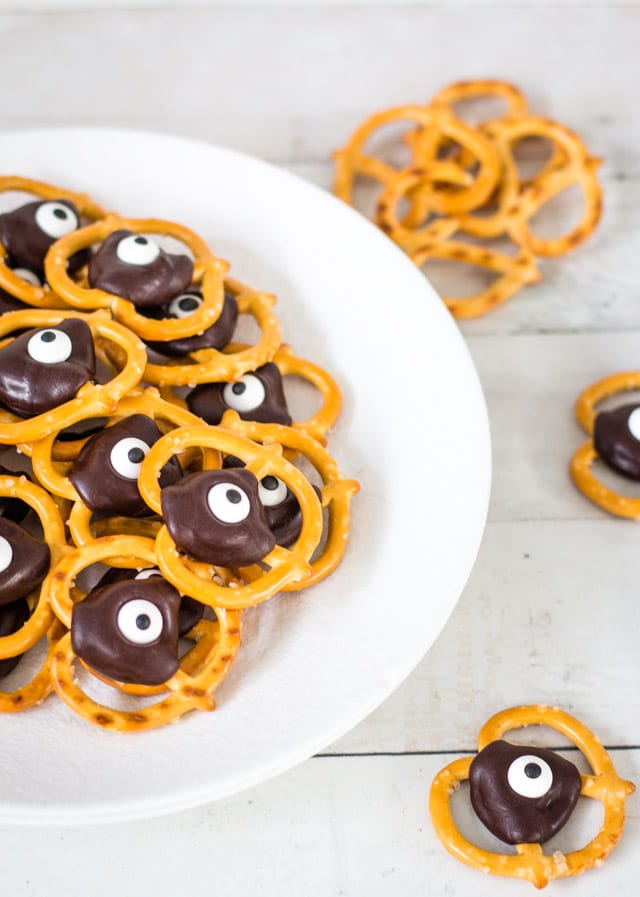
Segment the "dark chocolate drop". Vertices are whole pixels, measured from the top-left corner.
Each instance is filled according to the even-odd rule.
[[[201,334],[167,341],[147,341],[147,345],[156,352],[166,357],[183,357],[194,351],[211,348],[219,350],[229,343],[236,325],[238,316],[238,308],[236,298],[230,293],[225,291],[225,298],[222,310],[217,320]],[[150,316],[159,319],[174,319],[179,316],[171,313],[170,308],[176,301],[175,299]],[[201,298],[202,294],[199,290],[191,289],[187,292]]]
[[[36,216],[40,208],[54,204],[66,207],[69,211],[69,220],[74,231],[79,226],[79,217],[75,205],[68,200],[60,199],[59,200],[33,201],[11,211],[0,215],[0,242],[8,253],[7,263],[13,268],[26,268],[34,272],[40,279],[44,281],[44,259],[49,249],[57,238],[43,230],[38,223]],[[68,273],[73,274],[89,260],[89,250],[81,250],[68,260]]]
[[[225,411],[232,407],[243,420],[291,425],[292,419],[287,408],[281,375],[276,363],[270,362],[252,371],[251,376],[256,377],[263,385],[265,394],[262,402],[248,410],[239,410],[235,402],[226,400],[224,393],[228,383],[224,382],[198,385],[187,397],[187,403],[190,410],[211,425],[218,425]],[[241,397],[244,378],[231,386],[231,393]]]
[[[640,480],[640,441],[633,436],[628,424],[630,415],[637,410],[640,417],[640,404],[627,404],[610,411],[603,411],[596,415],[593,438],[594,446],[598,454],[607,465],[626,477],[635,480]]]
[[[0,638],[13,634],[21,629],[30,616],[29,606],[26,600],[22,598],[8,604],[0,606]],[[4,678],[16,668],[23,654],[19,654],[15,656],[0,659],[0,679]]]
[[[26,597],[34,588],[40,584],[48,572],[50,561],[50,551],[47,544],[35,538],[18,524],[0,516],[0,536],[4,540],[0,554],[6,566],[0,572],[0,605],[8,604],[20,598]]]

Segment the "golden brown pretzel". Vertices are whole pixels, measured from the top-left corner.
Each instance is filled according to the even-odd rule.
[[[474,845],[461,834],[452,816],[450,802],[452,793],[468,778],[472,757],[458,759],[439,772],[432,783],[429,804],[432,821],[438,837],[449,852],[459,860],[486,873],[529,880],[538,888],[546,886],[551,879],[580,874],[588,869],[601,864],[617,843],[623,829],[625,816],[624,801],[635,789],[633,784],[619,778],[608,754],[598,739],[580,722],[559,709],[538,704],[533,706],[519,706],[498,713],[485,724],[479,733],[478,750],[499,739],[508,731],[537,724],[552,727],[573,742],[590,764],[593,773],[581,775],[583,796],[597,800],[603,805],[604,819],[598,834],[584,847],[576,851],[545,854],[540,844],[517,844],[515,854],[493,852]]]

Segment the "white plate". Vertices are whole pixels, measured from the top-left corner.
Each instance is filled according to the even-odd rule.
[[[77,718],[53,696],[34,711],[2,717],[2,779],[0,821],[34,823],[116,821],[174,811],[229,795],[277,774],[326,747],[376,708],[405,678],[434,641],[462,591],[479,547],[487,507],[490,477],[490,448],[485,404],[473,365],[457,328],[428,283],[398,249],[362,217],[320,189],[256,159],[201,143],[147,133],[89,129],[55,129],[0,136],[0,172],[21,174],[93,194],[97,201],[128,216],[172,218],[190,226],[231,262],[236,277],[276,294],[284,335],[298,353],[328,367],[344,389],[344,411],[329,443],[345,474],[362,482],[353,504],[352,535],[346,557],[332,577],[306,593],[278,597],[245,614],[244,644],[234,667],[217,694],[219,708],[211,714],[195,713],[162,730],[130,736],[104,732]]]

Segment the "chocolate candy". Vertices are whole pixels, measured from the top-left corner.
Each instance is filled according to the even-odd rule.
[[[204,349],[221,349],[229,343],[236,325],[238,316],[238,306],[235,297],[226,290],[223,307],[217,320],[201,334],[167,341],[147,341],[147,345],[156,352],[166,357],[183,357],[192,352]],[[202,303],[203,297],[200,291],[192,288],[176,297],[169,303],[157,310],[153,309],[149,310],[149,316],[159,319],[184,318],[195,312]]]
[[[576,805],[581,789],[581,777],[575,765],[552,751],[540,748],[514,745],[502,740],[489,743],[472,761],[469,772],[470,798],[474,810],[486,827],[499,839],[509,844],[546,842],[564,826]]]
[[[595,419],[593,439],[594,446],[598,454],[606,464],[624,476],[634,480],[640,480],[640,404],[626,404],[611,411],[600,412]]]
[[[275,476],[269,475],[260,480],[258,491],[259,497],[265,510],[266,518],[269,526],[276,539],[277,544],[287,548],[294,544],[300,534],[302,523],[302,514],[298,500],[285,483]],[[243,461],[228,455],[224,460],[223,465],[224,469],[244,467]]]
[[[99,432],[87,441],[76,458],[69,478],[83,501],[92,511],[108,515],[121,515],[131,517],[146,517],[153,513],[144,502],[139,492],[137,482],[141,463],[151,447],[162,435],[152,418],[142,414],[134,414]],[[164,487],[176,482],[183,475],[177,459],[173,458],[163,467],[159,484]]]
[[[120,229],[109,235],[91,259],[88,276],[90,285],[129,300],[137,306],[161,306],[180,294],[191,284],[193,273],[193,262],[187,255],[169,253],[163,249],[150,237]]]
[[[190,410],[211,425],[217,425],[227,409],[234,409],[242,419],[266,423],[291,424],[292,420],[287,408],[280,371],[275,363],[269,362],[246,375],[236,382],[230,383],[224,382],[198,385],[187,397],[187,403]]]
[[[95,353],[90,327],[80,318],[69,318],[52,327],[34,329],[18,336],[0,351],[0,403],[19,417],[29,418],[53,409],[75,397],[80,387],[95,378]]]
[[[44,280],[44,259],[51,245],[58,239],[75,230],[80,226],[80,220],[75,205],[67,200],[62,199],[51,201],[33,201],[11,211],[0,215],[0,242],[7,252],[7,264],[12,268],[25,268],[37,275],[40,280]],[[81,250],[69,259],[68,270],[72,275],[89,260],[89,250]]]
[[[20,630],[31,614],[29,608],[27,601],[22,598],[0,607],[0,637],[4,637],[12,634]],[[0,659],[0,679],[4,678],[15,669],[23,654],[19,654],[15,656]]]
[[[178,483],[162,490],[161,497],[163,516],[167,527],[178,548],[199,560],[225,567],[242,566],[258,562],[274,548],[276,541],[267,523],[265,512],[258,494],[258,481],[252,473],[244,469],[202,471],[191,474]]]
[[[29,505],[20,499],[7,496],[0,496],[0,516],[13,521],[18,524],[25,518],[30,509]],[[16,473],[0,464],[0,476],[9,476],[16,477],[27,476],[23,473]]]
[[[204,617],[205,605],[184,594],[181,599],[178,617],[179,636],[183,637]],[[151,577],[158,577],[163,578],[161,572],[158,568],[146,568],[139,571],[127,568],[110,568],[97,584],[96,588],[108,585],[117,582],[136,580],[145,580]]]
[[[178,648],[178,619],[180,596],[176,589],[159,576],[142,580],[128,580],[93,589],[82,602],[74,605],[71,622],[72,647],[76,655],[99,674],[123,683],[147,685],[159,685],[171,678],[179,667]]]
[[[26,597],[36,586],[40,584],[48,572],[50,563],[50,551],[47,544],[35,538],[18,524],[0,516],[0,606],[11,603],[19,598]]]

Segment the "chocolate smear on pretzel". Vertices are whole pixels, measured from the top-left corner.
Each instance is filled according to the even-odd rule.
[[[84,503],[94,512],[109,515],[121,515],[129,517],[146,517],[153,513],[143,500],[137,486],[140,466],[149,449],[162,435],[153,420],[145,414],[134,414],[97,433],[86,442],[75,461],[69,478]],[[159,484],[163,487],[175,483],[183,475],[177,459],[171,458],[162,470]]]
[[[624,476],[634,480],[640,480],[640,404],[629,403],[610,411],[603,411],[596,415],[593,437],[594,446],[601,459],[610,467]]]
[[[0,241],[7,254],[7,265],[12,268],[25,268],[37,275],[40,280],[44,280],[44,260],[49,249],[56,240],[80,227],[80,219],[74,203],[64,199],[43,201],[33,201],[0,215]],[[89,250],[80,250],[68,260],[68,270],[71,275],[79,270],[89,259]]]
[[[21,629],[30,616],[30,612],[28,604],[24,597],[0,607],[0,638],[11,635]],[[23,655],[19,654],[15,656],[0,659],[0,679],[5,677],[14,670]]]
[[[171,678],[179,668],[178,647],[179,630],[178,623],[180,596],[176,589],[159,576],[143,580],[137,579],[127,580],[92,589],[83,601],[74,605],[71,622],[72,647],[78,657],[99,674],[123,683],[147,685],[159,685]]]
[[[192,282],[193,262],[187,254],[167,252],[151,237],[124,229],[119,229],[110,234],[93,256],[89,265],[88,277],[90,286],[124,298],[141,307],[161,306],[185,291]]]
[[[94,346],[90,328],[81,318],[68,318],[52,326],[30,330],[18,336],[0,350],[0,403],[19,417],[28,418],[47,412],[72,399],[83,385],[95,378],[96,367]]]
[[[5,518],[0,518],[0,606],[10,603],[29,594],[34,588],[40,584],[48,572],[50,563],[50,551],[48,545],[33,536],[18,524]]]
[[[147,341],[147,345],[156,352],[166,357],[184,357],[190,353],[204,349],[221,349],[230,342],[238,319],[238,305],[235,296],[226,290],[222,310],[217,320],[203,332],[192,336],[163,341]],[[191,288],[180,294],[158,309],[149,309],[149,316],[159,319],[181,319],[194,313],[203,302],[202,292],[195,288]]]
[[[540,844],[549,840],[565,825],[577,802],[581,789],[581,777],[575,765],[552,751],[536,747],[513,745],[502,739],[489,743],[474,759],[469,769],[470,798],[474,811],[491,833],[508,844]]]
[[[243,566],[259,562],[275,547],[276,539],[269,527],[258,490],[259,484],[254,474],[245,469],[227,469],[202,471],[191,474],[176,484],[163,489],[161,494],[162,512],[168,531],[178,547],[198,560],[225,567]]]
[[[196,387],[187,397],[187,403],[190,410],[211,425],[217,425],[226,411],[233,408],[242,419],[265,423],[274,423],[290,426],[292,419],[286,405],[281,374],[275,362],[268,362],[235,382],[227,382],[204,384]]]

